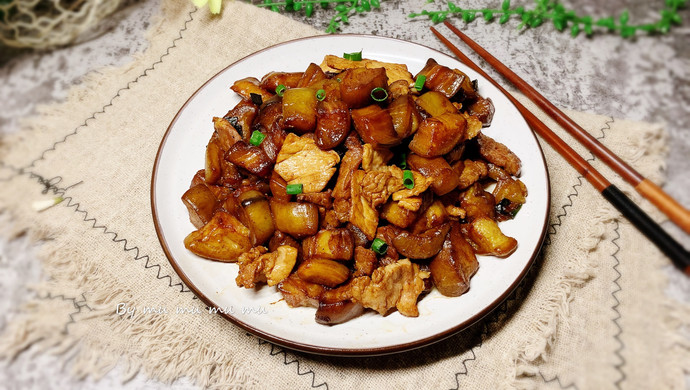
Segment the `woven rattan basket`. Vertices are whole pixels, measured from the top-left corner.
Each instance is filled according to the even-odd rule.
[[[66,45],[72,43],[84,32],[91,29],[120,6],[122,0],[0,0],[0,42],[6,46],[42,49]]]

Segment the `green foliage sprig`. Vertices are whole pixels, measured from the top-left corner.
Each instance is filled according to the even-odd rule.
[[[641,24],[631,24],[629,20],[629,14],[627,10],[615,17],[611,16],[596,19],[591,16],[581,16],[572,10],[568,10],[556,0],[535,0],[536,5],[534,9],[528,10],[521,6],[513,7],[510,0],[504,0],[500,8],[496,9],[487,8],[483,9],[464,9],[449,1],[446,9],[438,11],[429,11],[425,10],[419,13],[412,13],[407,16],[411,18],[426,16],[434,23],[442,22],[450,16],[460,16],[463,21],[469,23],[482,16],[488,23],[498,18],[499,24],[504,24],[514,17],[520,20],[519,29],[537,27],[550,20],[558,31],[569,29],[572,36],[576,37],[581,31],[590,37],[595,31],[619,33],[624,38],[634,37],[638,31],[666,34],[674,26],[683,23],[678,11],[686,6],[687,0],[665,0],[665,7],[659,11],[660,19],[653,23]]]
[[[333,3],[336,14],[330,18],[326,33],[336,33],[340,28],[342,24],[348,24],[350,17],[356,14],[366,13],[374,9],[380,9],[380,0],[286,0],[282,1],[264,0],[263,3],[254,4],[259,7],[268,8],[276,12],[286,11],[289,12],[302,12],[307,17],[311,17],[317,5],[324,9],[329,9]]]

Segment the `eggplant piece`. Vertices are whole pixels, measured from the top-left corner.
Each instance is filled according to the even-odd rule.
[[[268,244],[268,248],[269,252],[275,251],[278,247],[287,245],[296,248],[298,251],[298,259],[301,258],[302,248],[300,244],[292,237],[278,230],[275,230],[273,235],[270,239]]]
[[[310,87],[312,90],[317,91],[323,89],[325,93],[324,97],[322,101],[329,102],[342,101],[340,89],[340,83],[334,79],[328,79],[328,78],[314,83]]]
[[[453,169],[443,157],[427,158],[422,157],[415,154],[410,154],[407,158],[407,162],[410,167],[425,176],[433,179],[431,186],[435,194],[439,196],[445,195],[457,187],[460,182],[459,176],[457,171]]]
[[[273,165],[276,161],[278,155],[287,136],[287,133],[281,128],[275,128],[272,130],[267,130],[260,128],[260,130],[265,137],[259,146],[264,152]]]
[[[223,151],[219,144],[218,137],[214,134],[207,145],[205,156],[205,182],[208,184],[216,184],[222,175],[222,170],[221,163],[223,159]]]
[[[314,131],[316,126],[317,114],[317,105],[318,101],[314,90],[310,88],[293,88],[285,91],[283,95],[282,104],[283,126],[301,134]]]
[[[328,287],[335,287],[348,279],[350,274],[349,268],[345,265],[336,261],[315,257],[306,260],[300,264],[296,272],[299,278],[307,282],[319,284]]]
[[[496,219],[500,221],[504,220],[513,219],[523,204],[526,202],[527,190],[526,186],[518,179],[514,179],[509,176],[504,178],[499,179],[492,193],[494,197],[496,205]]]
[[[278,284],[278,288],[281,292],[288,306],[293,307],[307,306],[314,307],[318,307],[319,303],[319,298],[324,291],[324,287],[318,284],[305,281],[299,278],[298,273],[294,273]]]
[[[453,104],[444,94],[436,91],[430,91],[423,94],[416,99],[415,103],[428,114],[433,117],[442,115],[446,113],[457,113],[458,109]]]
[[[274,97],[264,102],[254,122],[254,125],[247,131],[243,133],[244,141],[248,143],[252,132],[251,130],[255,128],[262,129],[262,132],[270,132],[279,130],[283,130],[283,109],[282,98],[278,96],[274,96]]]
[[[347,69],[338,76],[341,80],[340,85],[341,99],[352,109],[360,108],[375,103],[371,96],[371,92],[376,88],[380,88],[387,89],[388,83],[388,79],[385,68],[355,68]]]
[[[326,79],[327,79],[327,76],[319,66],[313,63],[311,63],[303,74],[298,82],[297,87],[298,88],[310,87],[314,84]]]
[[[230,147],[225,156],[226,159],[237,166],[242,168],[257,176],[265,177],[271,172],[271,168],[273,164],[271,160],[266,154],[262,148],[248,144],[243,141],[236,143]]]
[[[482,255],[491,255],[499,257],[506,257],[513,253],[516,249],[518,244],[514,238],[507,236],[503,233],[495,220],[487,217],[480,217],[473,220],[469,225],[467,236],[473,244],[476,253]]]
[[[403,95],[395,99],[388,105],[387,109],[392,119],[394,129],[400,139],[406,138],[417,131],[422,120],[421,114],[419,113],[411,96],[407,95]]]
[[[354,240],[349,230],[345,229],[329,229],[319,231],[315,237],[313,256],[334,260],[343,261],[347,261],[352,259],[354,254]]]
[[[410,231],[414,234],[419,234],[426,231],[440,226],[444,224],[448,221],[448,214],[445,207],[441,201],[441,200],[436,199],[412,225]]]
[[[343,142],[349,133],[351,125],[351,119],[349,110],[346,104],[341,101],[320,101],[317,106],[316,126],[315,135],[315,141],[318,147],[325,150],[334,148]]]
[[[478,120],[482,122],[483,127],[489,127],[491,124],[494,115],[495,109],[493,104],[490,98],[480,98],[468,106],[466,112],[470,115],[476,116]]]
[[[388,88],[390,99],[394,100],[402,96],[410,94],[410,86],[409,82],[403,79],[401,79],[393,82],[388,85]],[[414,92],[416,93],[416,89]]]
[[[287,182],[275,171],[273,171],[271,177],[269,184],[270,189],[274,199],[281,201],[287,202],[291,199],[291,195],[287,194]]]
[[[355,129],[365,142],[371,144],[374,148],[383,147],[387,147],[396,145],[400,143],[402,139],[395,130],[392,117],[388,111],[376,105],[371,105],[363,108],[351,110],[352,121]]]
[[[282,202],[275,199],[270,200],[270,206],[276,228],[281,231],[290,235],[298,239],[313,235],[317,233],[319,226],[319,214],[317,205],[309,203],[287,202]]]
[[[438,227],[431,229],[419,234],[414,234],[404,230],[400,230],[398,234],[392,240],[393,246],[399,253],[408,258],[413,259],[423,259],[430,258],[437,254],[441,249],[446,236],[450,228],[450,224],[445,224]]]
[[[215,211],[219,204],[218,200],[208,186],[202,183],[194,186],[187,190],[182,196],[182,200],[188,210],[191,223],[198,229],[202,227],[210,221]]]
[[[225,151],[233,144],[241,139],[248,141],[251,134],[252,125],[259,114],[259,107],[250,100],[243,99],[222,118],[214,118],[214,127],[221,141],[221,145]]]
[[[446,113],[440,116],[427,118],[422,122],[409,145],[410,150],[416,154],[425,157],[434,157],[441,156],[451,151],[462,139],[464,135],[467,122],[463,116],[459,114]]]
[[[476,89],[476,80],[472,81],[465,73],[457,69],[453,69],[454,72],[462,77],[460,93],[461,91],[461,96],[459,95],[454,96],[459,100],[464,101],[472,101],[478,98],[479,96]]]
[[[463,82],[466,76],[457,73],[451,69],[445,66],[439,65],[435,60],[430,58],[425,65],[425,67],[414,77],[416,78],[423,74],[426,78],[424,86],[430,90],[440,92],[448,98],[451,98],[457,94],[462,88]]]
[[[261,88],[259,80],[253,77],[246,78],[235,81],[231,88],[234,91],[244,99],[252,101],[257,105],[261,105],[261,102],[265,101],[273,97],[273,93]]]
[[[442,249],[429,264],[432,279],[434,284],[442,295],[452,297],[459,296],[466,292],[470,287],[470,279],[476,272],[479,266],[476,256],[472,247],[466,240],[458,223],[453,223],[450,231],[443,245]]]
[[[466,218],[470,221],[476,218],[483,217],[487,217],[491,219],[495,219],[495,205],[496,203],[493,195],[483,189],[479,183],[476,183],[460,194],[460,205],[466,212]]]
[[[217,184],[224,187],[233,188],[233,189],[239,187],[244,179],[239,169],[235,165],[228,161],[223,158],[221,162],[221,166],[222,174]]]
[[[245,225],[247,226],[252,234],[252,242],[253,246],[262,245],[274,234],[275,229],[268,200],[263,193],[256,190],[247,190],[238,195],[237,200],[242,207]]]
[[[320,303],[315,315],[316,321],[317,323],[327,325],[333,325],[343,323],[360,315],[364,312],[364,308],[361,303],[351,301],[350,300],[333,303]]]
[[[241,223],[238,219],[223,211],[217,211],[209,222],[201,228],[189,234],[184,240],[185,247],[193,253],[202,257],[223,262],[235,262],[240,255],[252,248],[249,229]]]
[[[383,207],[381,213],[381,217],[386,220],[390,223],[401,228],[406,228],[416,220],[418,216],[416,212],[406,209],[400,206],[397,201],[389,200]]]
[[[300,80],[302,78],[303,72],[270,72],[262,77],[259,86],[264,89],[271,92],[275,92],[276,88],[281,84],[288,88],[293,88],[297,87]]]

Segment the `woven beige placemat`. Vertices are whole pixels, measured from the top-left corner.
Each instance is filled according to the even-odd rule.
[[[63,354],[76,375],[99,377],[119,363],[124,369],[126,379],[140,372],[166,382],[186,375],[204,386],[223,388],[516,388],[639,389],[684,387],[683,370],[689,370],[688,344],[677,332],[681,326],[690,324],[688,308],[667,299],[663,292],[667,282],[661,269],[669,263],[548,146],[544,147],[552,182],[552,204],[547,241],[542,255],[518,290],[492,314],[470,329],[448,339],[413,352],[374,358],[338,358],[315,356],[286,350],[248,334],[218,316],[204,313],[205,307],[181,282],[165,258],[155,234],[149,204],[151,170],[158,146],[170,121],[186,100],[202,83],[230,63],[250,53],[285,40],[317,34],[312,28],[237,1],[226,5],[222,19],[193,9],[187,2],[163,1],[163,16],[150,30],[150,48],[130,65],[90,75],[81,87],[74,89],[66,103],[44,107],[40,116],[27,122],[23,131],[0,142],[0,211],[9,224],[4,226],[6,236],[26,232],[42,242],[40,255],[47,279],[34,287],[38,297],[26,303],[20,315],[0,335],[0,357],[9,358],[27,349]],[[572,112],[577,121],[653,181],[663,181],[664,133],[660,126]],[[58,195],[66,200],[41,214],[31,208],[32,201]],[[117,315],[117,306],[123,303],[130,307],[160,308],[158,312]],[[175,314],[177,307],[198,308],[200,313]]]

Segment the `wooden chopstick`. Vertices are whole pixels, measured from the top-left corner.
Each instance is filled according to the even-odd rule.
[[[646,236],[664,253],[672,260],[673,264],[683,271],[686,275],[690,276],[690,253],[686,250],[668,234],[613,184],[612,184],[583,158],[576,153],[572,148],[498,83],[466,56],[446,38],[431,26],[431,31],[466,65],[480,74],[488,80],[507,96],[525,118],[532,129],[546,141],[582,175],[642,233]]]
[[[635,188],[637,192],[647,199],[666,215],[673,222],[687,233],[690,233],[690,212],[658,186],[647,179],[606,147],[526,82],[482,47],[446,20],[444,24],[473,50],[478,54],[497,71],[507,79],[531,100],[597,157],[622,177]]]

